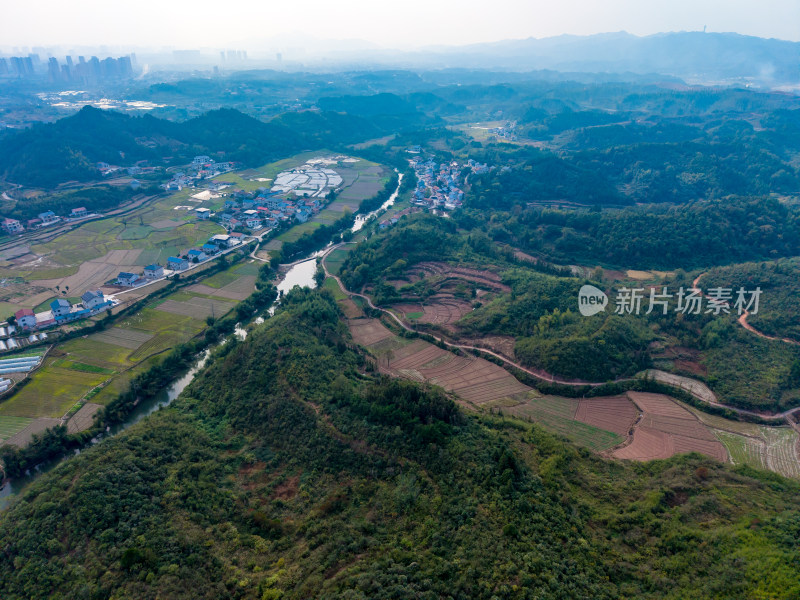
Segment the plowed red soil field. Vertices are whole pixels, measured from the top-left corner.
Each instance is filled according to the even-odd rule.
[[[722,461],[728,461],[728,453],[724,446],[707,426],[697,419],[695,415],[685,409],[666,395],[636,392],[628,392],[628,397],[641,409],[643,416],[635,428],[631,443],[615,451],[613,455],[618,458],[637,460],[649,460],[669,457],[679,453],[698,452]]]
[[[355,319],[348,322],[351,334],[355,342],[362,345],[369,346],[393,336],[392,332],[387,329],[378,319]]]
[[[635,405],[625,396],[617,396],[592,399],[581,399],[574,418],[579,421],[622,435],[627,436],[639,413]]]

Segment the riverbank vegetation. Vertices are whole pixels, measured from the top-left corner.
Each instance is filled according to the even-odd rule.
[[[296,290],[285,297],[276,316],[253,330],[247,340],[225,343],[177,401],[128,430],[81,453],[35,481],[0,518],[2,597],[149,596],[208,598],[408,597],[505,598],[588,596],[593,598],[756,597],[793,598],[799,593],[793,564],[798,560],[797,483],[744,468],[733,469],[695,455],[647,464],[613,463],[579,450],[530,424],[511,420],[463,415],[441,391],[368,375],[364,356],[352,346],[332,297],[325,292]]]
[[[246,323],[272,304],[277,296],[277,290],[271,282],[274,272],[265,264],[259,269],[255,291],[236,305],[230,313],[220,318],[210,318],[199,330],[203,335],[193,335],[184,341],[169,344],[164,353],[156,352],[154,357],[141,363],[141,368],[130,369],[120,381],[106,384],[110,390],[121,390],[109,398],[95,415],[92,427],[78,433],[68,434],[65,426],[54,428],[34,437],[31,443],[23,448],[5,445],[0,450],[0,458],[9,476],[19,477],[39,464],[60,456],[71,450],[83,447],[92,438],[103,433],[107,427],[121,424],[140,403],[156,397],[183,371],[187,370],[203,350],[233,332],[237,322]],[[129,306],[117,315],[109,315],[91,328],[101,331],[132,316],[136,316],[162,298],[175,297],[176,292],[194,283],[197,279],[225,271],[242,258],[241,254],[235,253],[231,256],[225,256],[201,273],[191,273]],[[73,337],[84,337],[86,332],[78,331]]]

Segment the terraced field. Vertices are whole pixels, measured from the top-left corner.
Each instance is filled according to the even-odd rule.
[[[765,444],[763,440],[757,438],[734,433],[722,430],[715,431],[718,438],[726,447],[734,464],[744,464],[757,468],[768,470],[768,466],[766,460]]]
[[[613,453],[614,457],[632,460],[648,460],[666,458],[680,453],[697,452],[710,456],[724,462],[728,461],[728,452],[713,431],[692,414],[666,395],[636,392],[628,392],[628,396],[642,412],[642,417],[635,427],[631,442]]]
[[[717,437],[726,447],[734,464],[745,464],[755,468],[770,470],[791,478],[800,478],[800,449],[798,445],[799,438],[797,431],[787,426],[771,427],[745,422],[733,421],[688,407],[701,421],[712,428]]]
[[[474,310],[469,302],[455,298],[451,295],[443,294],[437,294],[424,303],[396,304],[391,307],[395,312],[403,316],[410,321],[445,326],[454,324],[466,314]]]
[[[628,435],[639,414],[635,405],[625,396],[581,399],[574,415],[575,420],[615,433],[620,436],[624,437]]]
[[[788,427],[770,427],[760,426],[761,432],[766,442],[766,464],[769,469],[789,477],[800,478],[800,460],[798,456],[798,436],[796,431]]]
[[[348,322],[354,341],[368,348],[377,359],[379,368],[384,372],[397,376],[420,381],[428,381],[453,392],[468,405],[475,407],[503,399],[518,403],[527,398],[531,388],[522,384],[502,368],[483,359],[471,356],[459,356],[419,339],[412,341],[397,337],[377,319],[352,319]]]

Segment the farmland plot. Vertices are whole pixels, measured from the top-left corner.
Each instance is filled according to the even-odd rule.
[[[86,403],[74,414],[67,424],[68,433],[76,433],[87,430],[91,427],[95,413],[103,407],[101,405],[92,403]]]
[[[529,420],[540,424],[547,429],[563,436],[581,446],[597,452],[601,452],[617,445],[626,439],[621,435],[576,418],[583,400],[554,396],[539,396],[535,394],[531,398],[519,405],[501,409],[504,414],[508,414],[525,420]],[[600,406],[606,400],[610,400],[614,404],[614,398],[597,398],[590,401]],[[583,412],[590,414],[595,407],[591,406],[588,411],[584,408]]]
[[[26,428],[34,419],[29,418],[10,416],[2,416],[0,419],[0,443],[13,436]]]
[[[581,399],[574,416],[575,420],[616,433],[621,436],[627,436],[639,413],[634,404],[625,396]]]
[[[642,419],[636,424],[631,442],[613,453],[614,457],[633,460],[647,460],[667,458],[676,454],[691,452],[698,452],[722,461],[727,461],[729,456],[725,447],[708,427],[690,412],[665,395],[636,392],[628,392],[628,396],[642,411]]]
[[[753,437],[722,430],[716,430],[715,432],[720,441],[725,445],[731,456],[731,461],[735,464],[744,464],[755,468],[768,469],[766,458],[766,445],[764,440],[758,437]]]
[[[210,316],[219,317],[230,311],[234,304],[228,301],[211,299],[198,297],[194,297],[185,302],[178,302],[174,300],[168,299],[155,307],[157,310],[189,317],[197,319],[204,319]]]
[[[238,301],[242,301],[254,292],[255,286],[256,276],[248,275],[243,275],[218,288],[208,285],[208,281],[201,284],[195,284],[189,287],[187,291],[210,296]]]
[[[800,478],[800,463],[798,459],[797,448],[798,433],[790,427],[773,427],[759,426],[766,443],[766,464],[769,469],[789,477]]]
[[[393,337],[394,334],[389,330],[377,319],[357,319],[348,322],[352,337],[356,343],[366,346],[371,346],[382,340]]]
[[[505,398],[516,399],[519,403],[526,397],[531,388],[522,384],[502,368],[481,358],[459,356],[419,339],[410,342],[397,337],[376,319],[354,319],[349,321],[350,330],[356,342],[367,347],[378,359],[379,368],[383,371],[397,376],[420,381],[428,381],[456,394],[468,403],[479,406],[489,402]]]
[[[135,350],[156,335],[150,332],[114,327],[104,331],[93,335],[92,338],[97,341],[104,343],[120,346],[131,350]]]
[[[444,295],[432,296],[425,304],[398,304],[391,307],[397,312],[403,315],[407,320],[422,323],[441,325],[450,325],[455,323],[465,315],[473,310],[472,305],[468,302]]]

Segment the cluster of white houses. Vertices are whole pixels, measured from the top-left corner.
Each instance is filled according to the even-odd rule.
[[[191,264],[196,264],[209,259],[227,249],[241,244],[245,235],[241,233],[213,235],[201,248],[193,248],[189,250],[182,256],[170,256],[167,260],[166,268],[158,264],[152,264],[144,267],[142,275],[130,272],[120,272],[113,284],[122,287],[136,287],[162,278],[169,274],[168,271],[174,273],[187,270]]]
[[[431,159],[426,161],[416,157],[409,161],[415,172],[418,182],[417,187],[412,194],[412,203],[434,209],[453,210],[462,206],[464,195],[462,188],[464,181],[462,173],[467,171],[476,174],[482,174],[489,171],[488,165],[479,163],[472,159],[463,164],[456,162],[438,164]]]
[[[23,330],[32,330],[45,328],[88,317],[103,311],[108,310],[114,305],[114,301],[106,297],[101,290],[88,291],[81,296],[81,302],[74,305],[66,298],[56,298],[50,304],[50,310],[39,313],[35,313],[32,309],[20,309],[15,314],[16,326]]]
[[[196,180],[208,179],[230,171],[236,168],[237,164],[233,162],[225,161],[218,162],[208,156],[201,155],[195,156],[191,163],[187,166],[185,171],[173,173],[172,180],[160,186],[169,191],[179,191],[186,187],[192,186]]]
[[[238,229],[246,229],[252,231],[275,228],[281,223],[294,220],[303,223],[321,210],[323,206],[323,199],[317,197],[299,198],[292,200],[280,197],[275,193],[261,189],[255,197],[243,191],[236,191],[225,201],[223,211],[217,215],[220,223],[230,231]],[[203,219],[211,216],[206,209],[197,209],[198,218]]]
[[[26,230],[37,229],[49,226],[64,221],[73,221],[83,219],[93,215],[84,207],[78,207],[72,209],[69,215],[64,217],[57,215],[52,211],[46,211],[39,214],[37,218],[30,219],[23,225],[21,221],[11,218],[4,218],[1,225],[3,230],[10,234],[22,233]]]

